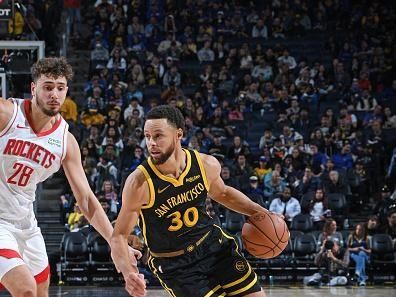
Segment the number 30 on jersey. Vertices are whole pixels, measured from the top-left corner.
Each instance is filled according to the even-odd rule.
[[[172,219],[171,223],[172,223],[168,228],[168,230],[173,232],[176,231],[180,230],[183,226],[185,226],[189,228],[195,226],[198,221],[199,215],[198,211],[196,207],[192,207],[187,209],[186,210],[182,215],[180,211],[178,211],[174,212],[167,216],[167,217]]]

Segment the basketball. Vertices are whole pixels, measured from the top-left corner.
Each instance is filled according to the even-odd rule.
[[[284,250],[288,243],[289,237],[289,231],[285,221],[277,215],[272,213],[258,212],[250,217],[243,226],[242,233],[242,239],[245,249],[252,255],[258,258],[267,259],[275,257],[279,255]]]

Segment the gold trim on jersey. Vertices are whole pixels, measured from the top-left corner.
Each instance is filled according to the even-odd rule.
[[[229,293],[227,293],[227,296],[232,296],[237,295],[248,290],[252,287],[254,286],[254,285],[257,281],[257,275],[256,273],[254,278],[249,284],[242,288],[233,292]]]
[[[213,295],[216,291],[218,291],[221,287],[222,286],[218,285],[217,286],[209,291],[204,297],[208,297]]]
[[[142,231],[144,239],[145,242],[148,248],[149,249],[150,249],[146,234],[146,225],[143,213],[140,209],[139,213],[142,224]]]
[[[154,205],[155,199],[155,192],[153,182],[151,177],[144,166],[140,165],[137,168],[141,170],[145,176],[147,183],[148,183],[150,195],[148,204],[143,206],[142,205],[142,209],[146,209],[150,208]]]
[[[252,270],[250,265],[248,265],[249,268],[246,274],[241,278],[237,280],[232,282],[222,286],[224,287],[222,288],[226,289],[234,286],[239,284],[247,279],[251,274]]]
[[[154,262],[154,258],[150,256],[148,262],[149,266],[152,270],[152,271],[158,279],[160,282],[163,288],[168,292],[170,296],[175,297],[177,297],[175,293],[174,293],[172,289],[168,288],[168,287],[164,281],[160,278],[157,272],[158,271],[153,262]]]
[[[231,296],[236,295],[249,289],[256,283],[257,279],[257,275],[252,269],[249,263],[247,261],[248,268],[248,272],[241,278],[228,284],[222,286],[224,290],[225,289],[232,287],[241,283],[244,281],[253,273],[255,276],[252,282],[251,282],[246,286],[233,292],[229,293],[227,293],[227,296]],[[239,247],[234,237],[230,236],[223,231],[222,228],[217,225],[214,224],[215,227],[219,228],[221,232],[225,237],[234,241],[236,247],[235,249],[236,253],[240,255],[242,258],[242,256],[239,251]]]
[[[194,150],[195,155],[199,165],[201,173],[202,173],[202,177],[207,191],[209,192],[209,184],[207,178],[206,171],[201,158],[198,151]]]
[[[187,158],[186,167],[182,173],[178,178],[178,179],[167,176],[162,174],[156,167],[152,162],[151,158],[152,157],[148,158],[148,163],[151,168],[156,175],[161,179],[172,184],[174,185],[172,186],[178,187],[183,185],[185,176],[187,175],[191,167],[191,156],[189,151],[184,149],[183,150],[186,154]]]
[[[239,252],[239,248],[238,244],[235,239],[235,238],[231,236],[224,232],[222,228],[215,224],[212,225],[214,226],[220,229],[220,230],[223,235],[224,236],[229,239],[234,241],[234,242],[236,246],[236,247],[235,251],[241,256],[242,256]]]
[[[189,252],[191,252],[203,242],[210,233],[212,231],[208,231],[207,233],[202,236],[199,240],[194,243],[189,245],[187,248],[180,250],[179,250],[172,252],[158,253],[150,251],[150,253],[153,257],[158,258],[164,257],[169,258],[179,256]]]

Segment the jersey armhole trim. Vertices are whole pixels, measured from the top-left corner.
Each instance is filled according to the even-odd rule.
[[[69,125],[65,124],[63,135],[62,148],[62,152],[61,159],[60,161],[62,166],[62,164],[64,159],[65,159],[67,151],[67,147],[68,131],[68,126]]]
[[[145,176],[147,183],[148,183],[150,195],[148,204],[143,206],[142,205],[142,209],[146,209],[150,208],[154,205],[155,199],[155,193],[153,181],[152,181],[151,177],[144,166],[140,165],[137,168],[141,170]]]
[[[146,244],[149,250],[150,250],[150,248],[147,237],[146,232],[146,225],[144,215],[141,209],[139,212],[139,218],[137,223],[139,227],[140,227],[143,234],[143,237]]]
[[[13,114],[11,118],[5,128],[1,131],[0,132],[0,137],[4,136],[10,129],[14,123],[16,119],[18,110],[18,105],[16,101],[17,100],[12,99],[14,106]]]
[[[207,178],[206,171],[201,158],[198,151],[194,150],[195,155],[199,165],[202,175],[205,186],[207,191],[209,192],[210,187]]]

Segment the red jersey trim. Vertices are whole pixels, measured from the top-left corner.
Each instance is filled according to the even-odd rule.
[[[0,256],[3,257],[8,258],[6,259],[19,258],[23,259],[22,258],[18,252],[14,250],[8,249],[0,249]]]
[[[47,281],[50,275],[50,267],[48,264],[47,266],[43,271],[36,275],[34,277],[37,284]],[[0,254],[2,256],[9,258],[15,258],[19,257],[20,258],[19,254],[15,251],[6,249],[0,249],[0,253],[2,253],[2,251],[6,251],[5,254]],[[3,286],[0,282],[0,290],[1,290],[5,289],[4,284]],[[16,256],[9,257],[3,255],[8,254],[9,252],[9,255],[18,255],[15,257]]]
[[[18,105],[13,99],[14,108],[13,115],[9,122],[3,131],[0,131],[0,137],[1,137],[7,134],[7,133],[11,128],[13,125],[17,117],[18,111]]]
[[[48,265],[43,271],[33,277],[35,278],[37,284],[44,282],[49,278],[50,274],[50,266]]]
[[[52,128],[46,131],[40,132],[38,133],[34,128],[33,123],[31,117],[30,111],[31,105],[31,101],[29,100],[25,100],[24,103],[24,109],[26,118],[31,128],[36,135],[36,136],[40,137],[49,135],[50,134],[56,130],[60,125],[62,121],[62,117],[59,117],[58,119],[52,127]]]
[[[8,259],[17,258],[23,259],[22,258],[18,252],[14,250],[8,249],[0,249],[0,256]],[[3,290],[5,288],[0,282],[0,290]]]

